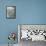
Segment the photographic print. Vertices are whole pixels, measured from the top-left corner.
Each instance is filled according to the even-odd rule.
[[[6,18],[11,19],[16,19],[16,6],[7,6],[6,9]]]
[[[44,43],[45,42],[46,44],[46,25],[36,25],[32,24],[34,25],[28,24],[19,24],[18,27],[18,41],[20,42],[20,46],[27,46],[25,45],[31,46],[33,44],[34,46],[34,42],[37,46],[38,42],[40,46],[40,43]]]

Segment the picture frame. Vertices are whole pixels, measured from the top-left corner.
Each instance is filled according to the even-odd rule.
[[[16,19],[16,6],[6,6],[6,19]]]
[[[27,41],[27,40],[31,40],[31,41],[46,41],[46,24],[18,24],[18,42],[20,42],[20,41],[25,40]],[[24,32],[22,33],[23,30],[26,31],[28,30],[27,34],[26,34],[26,36],[29,36],[27,38],[24,37],[25,36]],[[36,32],[33,32],[36,31]],[[31,33],[33,33],[31,34]],[[33,37],[31,38],[31,37]],[[23,35],[24,34],[24,35]],[[28,34],[28,35],[27,34]],[[39,36],[38,36],[39,35]]]

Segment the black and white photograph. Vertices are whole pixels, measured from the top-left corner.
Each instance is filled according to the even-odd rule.
[[[16,6],[7,6],[6,9],[6,18],[11,19],[16,19]]]
[[[46,41],[46,25],[37,25],[33,24],[35,25],[27,24],[21,24],[19,25],[18,26],[18,35],[19,33],[18,37],[20,45],[21,46],[32,46],[30,45],[34,46],[34,44],[38,46],[39,45],[40,46],[40,42],[42,46],[44,42],[45,45]]]

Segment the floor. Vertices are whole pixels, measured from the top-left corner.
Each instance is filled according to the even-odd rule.
[[[0,46],[8,46],[8,44],[0,44]],[[14,44],[16,45],[9,45],[12,46],[18,46],[18,44]]]
[[[31,40],[25,41],[26,40],[21,40],[20,45],[21,46],[46,46],[46,42],[44,41],[36,41],[32,42]]]
[[[31,40],[25,41],[26,40],[21,40],[19,44],[15,44],[12,46],[46,46],[46,42],[44,41],[36,41],[32,42]],[[0,44],[0,46],[8,46],[8,44]],[[10,46],[11,46],[11,45],[10,44]]]

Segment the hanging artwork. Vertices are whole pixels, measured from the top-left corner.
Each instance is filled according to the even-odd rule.
[[[9,19],[16,19],[16,6],[7,6],[6,9],[6,18]]]
[[[39,41],[46,41],[46,25],[37,25],[25,24],[22,24],[18,25],[18,31],[19,29],[18,34],[20,33],[20,35],[18,36],[21,41],[22,40],[26,40]],[[20,36],[21,37],[19,37],[19,36]]]

